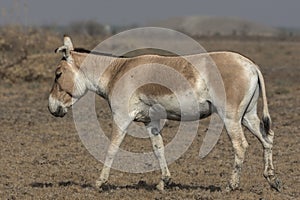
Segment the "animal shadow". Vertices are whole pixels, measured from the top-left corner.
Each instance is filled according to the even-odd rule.
[[[155,184],[149,184],[144,181],[140,181],[136,184],[120,186],[118,186],[111,184],[106,184],[101,187],[102,191],[107,191],[123,189],[136,189],[134,190],[144,189],[148,191],[156,191],[157,189]],[[165,189],[168,190],[180,190],[184,189],[189,190],[204,190],[212,192],[222,192],[221,187],[212,185],[207,186],[195,185],[189,185],[171,182],[171,183],[166,186]]]
[[[149,184],[144,181],[139,181],[138,183],[130,185],[122,185],[106,184],[101,187],[101,189],[96,188],[96,187],[91,184],[87,183],[83,183],[83,184],[72,181],[61,181],[57,183],[45,182],[34,182],[28,185],[32,186],[30,187],[39,188],[45,188],[58,186],[59,187],[65,187],[76,186],[80,187],[84,189],[91,189],[98,190],[101,192],[124,189],[129,189],[138,190],[143,189],[149,191],[156,191],[156,185],[154,184]],[[213,192],[222,192],[221,187],[212,185],[207,186],[195,185],[190,185],[171,182],[171,183],[167,185],[165,189],[168,190],[203,190]]]

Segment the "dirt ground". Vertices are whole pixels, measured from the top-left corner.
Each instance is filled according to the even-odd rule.
[[[16,65],[21,66],[31,73],[35,73],[33,65],[39,61],[39,65],[44,66],[44,70],[34,79],[22,79],[17,76],[14,82],[7,74],[0,83],[0,199],[267,199],[300,199],[300,139],[299,135],[300,125],[300,66],[299,62],[300,43],[291,41],[260,41],[206,40],[202,43],[209,51],[218,49],[238,51],[250,57],[260,65],[266,80],[270,111],[274,124],[273,128],[275,133],[274,152],[274,163],[277,173],[284,185],[281,193],[271,190],[263,175],[263,158],[261,145],[258,141],[250,132],[246,131],[246,136],[250,145],[248,149],[242,173],[240,190],[226,194],[225,187],[229,178],[233,161],[233,151],[228,137],[224,131],[214,150],[206,158],[200,159],[198,155],[206,127],[207,120],[202,122],[198,131],[198,135],[186,153],[179,159],[169,166],[172,177],[172,183],[164,192],[160,192],[155,189],[155,184],[160,180],[160,171],[141,174],[133,174],[112,170],[108,186],[100,193],[93,184],[98,177],[103,165],[90,155],[80,140],[75,128],[71,110],[64,118],[56,118],[50,115],[47,108],[49,91],[51,87],[54,68],[51,63],[58,63],[59,57],[50,56],[50,61],[45,60],[45,55],[29,56],[25,62]],[[111,116],[107,104],[98,97],[97,102],[99,119],[103,126],[105,131],[110,132]],[[150,149],[150,141],[127,137],[121,147],[130,150]],[[164,141],[169,142],[174,135],[177,125],[174,121],[163,131]],[[44,79],[41,74],[46,74]],[[11,66],[10,70],[17,66]]]

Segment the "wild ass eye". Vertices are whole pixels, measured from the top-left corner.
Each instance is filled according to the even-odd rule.
[[[55,78],[56,80],[60,78],[62,74],[62,72],[58,72],[60,73],[56,73],[56,77]]]

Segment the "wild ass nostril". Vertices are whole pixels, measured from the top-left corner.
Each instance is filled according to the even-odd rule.
[[[51,114],[55,116],[56,117],[63,117],[65,114],[64,110],[62,106],[58,106],[56,110],[53,112],[49,107],[48,105],[48,108]]]
[[[57,112],[57,113],[59,117],[63,117],[64,115],[64,114],[62,106],[59,106]]]

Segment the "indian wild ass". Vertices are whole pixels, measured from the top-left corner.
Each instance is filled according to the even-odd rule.
[[[257,66],[253,62],[239,54],[231,52],[214,52],[189,56],[196,56],[199,60],[209,55],[215,63],[222,77],[226,94],[226,112],[222,113],[215,103],[209,96],[208,91],[214,88],[209,88],[203,89],[202,80],[206,74],[202,74],[195,71],[189,62],[183,61],[184,59],[176,56],[172,57],[153,55],[144,55],[131,58],[120,58],[104,55],[93,55],[75,50],[69,36],[64,36],[64,45],[56,50],[56,53],[63,52],[63,58],[60,62],[55,72],[55,80],[49,98],[49,110],[55,117],[62,117],[66,114],[68,109],[89,90],[95,92],[105,99],[110,105],[111,99],[110,100],[114,85],[120,77],[134,67],[147,63],[158,63],[171,67],[186,77],[195,91],[199,90],[197,94],[199,99],[199,104],[202,109],[200,114],[201,118],[208,117],[213,111],[222,116],[226,130],[231,140],[234,151],[235,159],[232,174],[227,189],[230,190],[238,189],[241,170],[248,144],[244,135],[242,125],[246,127],[256,136],[263,146],[264,154],[264,176],[272,187],[279,191],[281,182],[276,178],[272,161],[272,150],[274,133],[271,129],[271,119],[269,114],[264,80],[262,74]],[[166,108],[167,115],[167,119],[176,120],[181,120],[178,105],[169,105],[171,101],[166,101],[165,95],[174,95],[163,86],[156,84],[150,85],[140,88],[133,93],[134,98],[134,102],[129,102],[130,114],[134,121],[139,121],[144,123],[151,137],[154,152],[159,161],[162,174],[161,180],[157,186],[158,190],[163,190],[165,185],[169,183],[170,175],[164,155],[164,146],[160,132],[159,119],[151,122],[149,112],[151,102],[154,104],[158,103]],[[127,131],[121,129],[114,123],[111,139],[111,143],[108,149],[105,162],[100,177],[96,182],[96,186],[100,187],[107,182],[111,166],[115,155]],[[91,56],[88,59],[100,69],[110,62],[110,67],[106,70],[100,78],[87,76],[85,69],[80,68],[82,63],[87,56]],[[263,116],[261,121],[257,114],[257,102],[261,91],[263,106]],[[124,124],[125,130],[130,124]],[[114,112],[113,117],[117,114]]]

